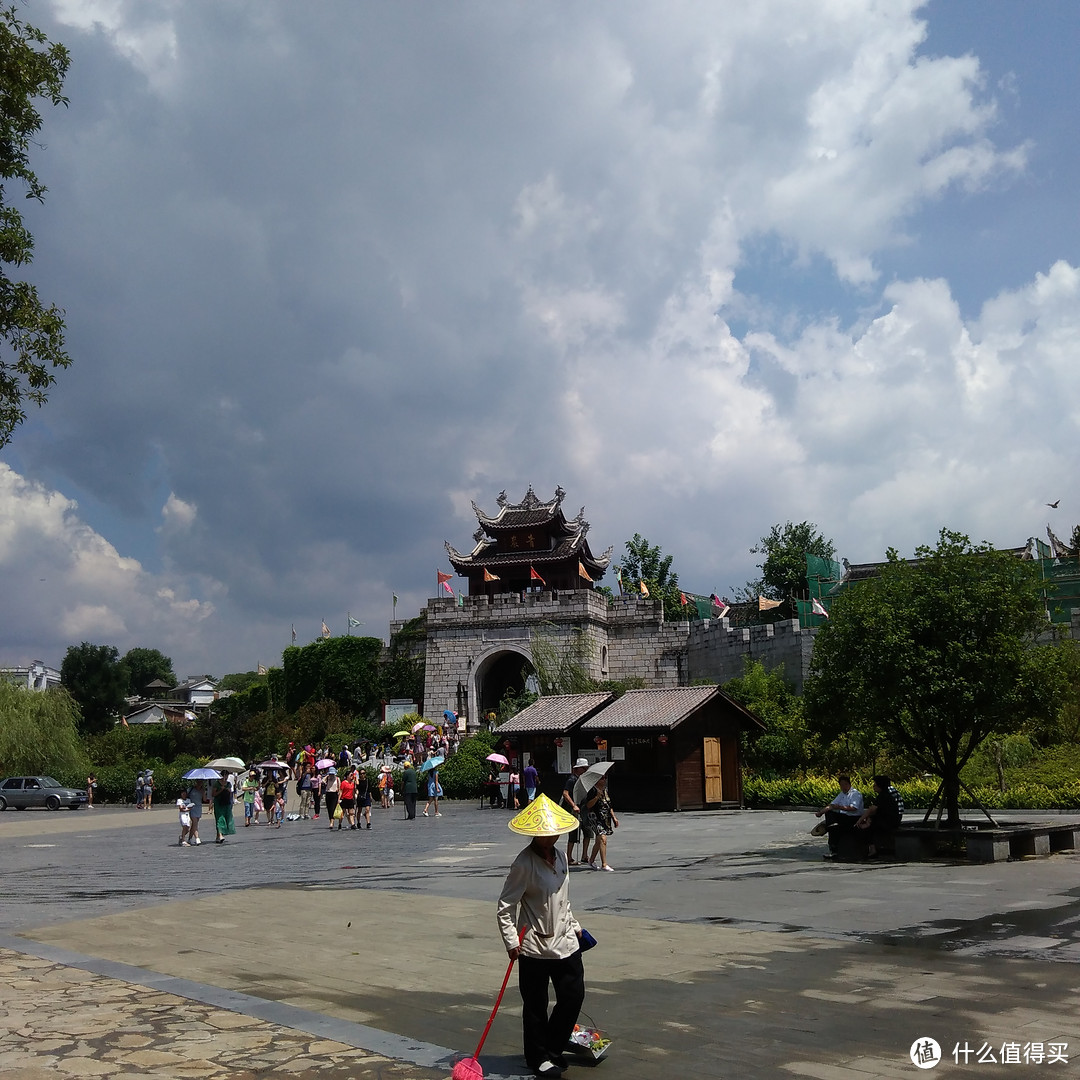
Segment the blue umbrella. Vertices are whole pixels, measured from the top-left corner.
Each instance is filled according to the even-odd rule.
[[[183,775],[182,779],[191,780],[222,780],[222,775],[218,770],[206,767],[200,767],[191,770]]]
[[[439,766],[444,763],[445,758],[442,756],[436,756],[425,761],[419,768],[418,772],[422,774]]]

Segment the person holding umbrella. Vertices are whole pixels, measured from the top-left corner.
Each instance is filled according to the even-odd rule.
[[[532,838],[511,865],[497,904],[497,923],[510,961],[517,959],[522,1006],[523,1049],[527,1066],[540,1077],[559,1077],[568,1065],[563,1055],[577,1020],[585,995],[581,942],[582,930],[571,910],[568,889],[569,876],[566,858],[556,845],[559,836],[576,829],[579,821],[542,794],[509,822],[510,830]],[[548,983],[554,988],[555,1005],[548,1015]]]
[[[224,844],[226,836],[235,834],[232,809],[233,799],[233,792],[224,777],[213,781],[212,794],[216,831],[215,843]]]
[[[438,775],[438,768],[445,759],[439,755],[428,759],[421,767],[421,772],[427,772],[427,801],[422,816],[431,816],[429,812],[433,807],[435,817],[441,817],[438,807],[438,800],[443,794]]]

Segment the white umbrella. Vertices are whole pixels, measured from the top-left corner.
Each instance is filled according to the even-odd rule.
[[[242,772],[247,771],[247,767],[243,761],[237,757],[230,756],[230,757],[217,758],[207,763],[207,767],[215,769],[224,772]]]
[[[603,761],[592,764],[581,777],[577,778],[574,790],[574,802],[580,806],[590,790],[595,787],[598,780],[604,776],[615,762],[609,761]]]
[[[203,780],[207,779],[220,780],[222,779],[221,773],[215,769],[207,767],[200,767],[191,770],[184,774],[182,778],[189,780]]]

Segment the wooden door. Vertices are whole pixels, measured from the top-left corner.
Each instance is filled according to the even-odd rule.
[[[721,746],[720,739],[712,737],[705,737],[703,741],[704,770],[705,784],[705,800],[706,804],[722,802],[723,798],[722,766]]]

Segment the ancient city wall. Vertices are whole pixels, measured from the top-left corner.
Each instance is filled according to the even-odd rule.
[[[759,661],[770,671],[782,666],[784,677],[801,693],[809,668],[816,629],[801,628],[796,618],[758,626],[732,628],[727,619],[691,623],[687,650],[688,682],[706,678],[722,682],[743,674],[746,659]]]

